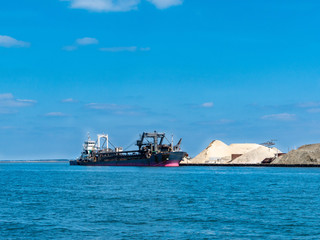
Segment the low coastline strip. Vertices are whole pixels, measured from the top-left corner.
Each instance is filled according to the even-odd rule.
[[[206,166],[223,167],[304,167],[302,168],[309,167],[320,168],[320,164],[190,164],[186,164],[184,163],[179,165],[183,167],[186,166]]]
[[[47,159],[43,160],[0,160],[0,164],[3,163],[52,163],[69,162],[69,160],[67,159]]]

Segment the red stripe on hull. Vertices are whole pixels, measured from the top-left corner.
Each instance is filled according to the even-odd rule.
[[[74,165],[91,166],[131,166],[150,167],[179,167],[180,160],[171,160],[169,161],[158,163],[147,165],[149,164],[129,163],[121,163],[121,162],[114,164],[115,163],[102,162],[104,163],[92,162],[85,162],[73,164],[70,165]]]

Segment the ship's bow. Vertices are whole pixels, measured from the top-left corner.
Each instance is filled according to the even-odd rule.
[[[164,166],[167,167],[178,167],[183,158],[188,154],[185,152],[171,152],[169,156],[169,159],[165,162]]]

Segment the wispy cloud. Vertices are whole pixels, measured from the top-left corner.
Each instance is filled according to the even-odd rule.
[[[203,102],[205,103],[197,104],[185,104],[185,106],[195,109],[207,108],[211,108],[215,105],[214,104],[213,102]]]
[[[83,38],[77,39],[76,42],[78,45],[90,45],[97,44],[100,42],[95,38],[85,37]]]
[[[98,12],[125,12],[133,10],[137,10],[139,5],[141,1],[139,0],[59,0],[62,1],[66,1],[70,2],[70,8],[79,9],[84,9],[89,11]],[[174,6],[181,5],[183,2],[183,0],[146,0],[156,6],[159,9],[165,9]]]
[[[73,45],[69,45],[71,46],[66,46],[62,48],[63,50],[68,51],[73,51],[78,49],[78,47]]]
[[[15,112],[17,108],[26,107],[34,105],[38,101],[27,99],[17,99],[14,97],[12,93],[3,93],[5,94],[0,94],[0,113],[4,114],[7,113],[11,113]]]
[[[174,6],[181,5],[183,2],[183,0],[147,0],[150,2],[155,5],[158,9],[164,9]]]
[[[103,52],[128,52],[145,51],[149,51],[152,49],[149,47],[143,47],[139,48],[136,46],[131,46],[129,47],[114,47],[100,48],[99,50]]]
[[[99,103],[90,103],[85,105],[87,108],[96,110],[117,115],[141,115],[142,113],[140,108],[128,105],[111,104]]]
[[[118,47],[104,48],[100,48],[100,51],[107,52],[126,52],[124,51],[130,52],[134,52],[138,49],[137,48],[136,46],[131,46],[133,47]]]
[[[308,109],[307,112],[312,113],[320,113],[320,108],[310,108],[312,109]]]
[[[21,41],[13,38],[9,36],[1,35],[0,36],[0,47],[4,47],[8,48],[15,47],[30,47],[30,43],[28,42]]]
[[[99,43],[99,41],[95,38],[87,37],[82,38],[76,39],[75,43],[73,45],[69,45],[62,48],[63,50],[68,51],[73,51],[78,49],[80,45],[81,46],[94,45]]]
[[[193,123],[193,124],[203,126],[207,126],[214,125],[212,126],[221,125],[229,125],[235,123],[235,120],[227,119],[218,119],[220,120],[204,121],[198,121]]]
[[[131,107],[132,106],[125,105],[111,104],[95,103],[88,103],[90,104],[86,104],[86,108],[87,107],[91,109],[104,110],[119,110],[130,109]]]
[[[214,106],[214,103],[212,102],[206,102],[200,105],[205,108],[210,108]]]
[[[8,99],[13,98],[13,95],[10,93],[2,93],[4,94],[0,94],[0,100],[4,99]]]
[[[149,47],[142,47],[138,50],[143,51],[150,51],[152,49]]]
[[[0,107],[24,107],[33,105],[33,104],[37,102],[35,100],[25,99],[15,99],[13,95],[14,94],[8,93],[3,93],[5,94],[0,94]]]
[[[297,104],[296,107],[300,108],[305,109],[306,112],[311,113],[319,113],[320,111],[320,102],[316,101],[312,101],[314,102],[306,102]]]
[[[303,102],[305,103],[301,103],[297,104],[298,107],[303,108],[307,108],[318,107],[320,106],[320,102]]]
[[[261,110],[265,112],[268,111],[289,112],[302,113],[300,112],[309,113],[316,113],[320,112],[320,101],[309,101],[309,102],[289,103],[284,104],[268,105],[251,104],[247,106],[251,108],[252,108],[256,111]]]
[[[16,127],[10,126],[0,126],[0,129],[4,130],[13,129]]]
[[[268,120],[273,120],[288,121],[295,120],[296,116],[295,114],[283,113],[278,113],[280,114],[275,114],[265,115],[260,118]]]
[[[70,7],[76,9],[83,9],[96,12],[124,12],[137,9],[137,7],[140,2],[140,0],[66,0],[70,2]]]
[[[64,99],[60,102],[67,103],[75,103],[79,101],[72,98],[66,98],[68,99]]]
[[[61,112],[48,112],[50,113],[46,113],[45,116],[50,117],[63,117],[67,116],[67,115]]]
[[[36,100],[24,99],[17,99],[18,102],[22,103],[33,104],[38,102]]]

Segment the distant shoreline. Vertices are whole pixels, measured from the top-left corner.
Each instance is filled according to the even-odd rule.
[[[45,159],[43,160],[0,160],[0,163],[54,163],[65,162],[69,162],[69,159]]]
[[[182,166],[205,166],[210,167],[208,166],[215,167],[297,167],[309,167],[320,168],[320,164],[194,164],[190,163],[186,164],[187,163],[183,163],[179,165]]]

